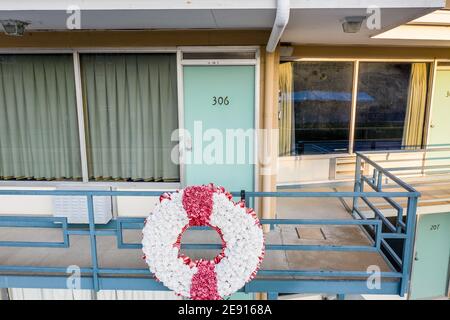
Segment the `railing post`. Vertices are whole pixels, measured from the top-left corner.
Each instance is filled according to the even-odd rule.
[[[242,200],[245,204],[246,206],[247,204],[247,199],[245,190],[241,190],[240,192],[241,202]]]
[[[267,299],[270,300],[277,300],[278,298],[278,293],[276,292],[267,292]]]
[[[378,250],[380,250],[381,246],[382,230],[382,223],[381,219],[378,220],[380,220],[379,222],[374,229],[376,229],[376,232],[375,245]]]
[[[93,280],[93,287],[95,292],[99,291],[98,267],[97,246],[96,240],[95,221],[94,210],[93,195],[89,193],[87,196],[88,215],[89,221],[89,231],[91,251],[91,258],[93,273],[92,272]]]
[[[354,188],[354,192],[360,192],[361,190],[361,159],[358,154],[357,156],[356,154],[356,162],[355,175]],[[353,196],[353,204],[352,213],[355,214],[355,210],[358,209],[358,203],[359,197],[357,196]]]
[[[377,182],[377,190],[378,192],[382,192],[382,181],[383,173],[380,171],[378,171]]]
[[[397,233],[401,233],[402,231],[402,227],[401,222],[403,222],[403,212],[402,208],[397,208],[396,226],[396,229]]]
[[[413,252],[414,242],[414,238],[416,219],[416,214],[418,198],[419,197],[416,196],[408,198],[406,217],[407,215],[406,224],[406,231],[405,229],[406,238],[404,242],[403,250],[402,263],[402,278],[400,292],[400,296],[403,296],[406,292],[408,288],[409,283]]]

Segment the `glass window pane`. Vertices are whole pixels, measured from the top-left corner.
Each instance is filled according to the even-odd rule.
[[[353,62],[294,62],[292,67],[293,77],[293,92],[287,98],[293,100],[293,111],[292,146],[290,154],[317,154],[348,152],[349,126],[351,107]],[[286,92],[281,92],[281,100],[286,97]],[[283,100],[279,106],[283,107]]]
[[[73,61],[72,56],[63,54],[55,55],[28,55],[0,55],[0,179],[29,180],[81,180],[81,165],[79,143]]]
[[[175,54],[85,54],[81,56],[82,77],[85,100],[85,113],[87,118],[88,130],[87,136],[89,176],[93,180],[142,181],[179,181],[179,166],[172,161],[171,154],[176,142],[171,140],[172,132],[178,128],[176,58]]]
[[[423,123],[427,87],[427,66],[423,63],[397,63],[361,62],[359,67],[358,90],[355,130],[355,150],[381,150],[400,149],[406,146],[413,147],[417,144],[421,144],[421,134]],[[416,137],[408,140],[405,134],[411,136],[411,129],[414,129]],[[411,90],[415,90],[411,95],[410,102],[407,101]],[[410,114],[407,118],[408,102],[410,106]],[[414,77],[411,76],[412,68],[415,68]],[[415,84],[410,86],[410,81]]]

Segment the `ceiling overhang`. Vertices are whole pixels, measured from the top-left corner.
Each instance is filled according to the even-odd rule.
[[[170,30],[174,29],[239,30],[272,29],[275,18],[277,0],[158,0],[153,1],[143,0],[124,1],[120,0],[57,0],[22,0],[0,2],[0,20],[18,20],[28,22],[27,31],[70,31],[67,22],[75,7],[80,9],[80,30]],[[445,4],[445,0],[367,0],[351,1],[329,0],[318,1],[304,0],[290,0],[291,13],[288,24],[280,41],[294,44],[361,45],[382,44],[385,39],[374,39],[375,36],[436,10]],[[342,31],[342,19],[348,16],[367,15],[367,9],[374,5],[380,9],[381,24],[379,29],[371,30],[364,26],[356,34],[347,34]]]

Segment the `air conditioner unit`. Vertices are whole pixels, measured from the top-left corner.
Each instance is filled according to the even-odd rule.
[[[87,204],[87,200],[86,196],[53,196],[53,216],[58,217],[66,217],[69,223],[89,223]],[[94,196],[94,220],[96,224],[107,224],[112,218],[112,196]],[[86,187],[57,187],[56,190],[86,190]],[[110,187],[89,187],[88,190],[97,190],[110,191]]]

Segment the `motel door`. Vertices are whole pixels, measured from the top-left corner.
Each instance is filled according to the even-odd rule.
[[[419,216],[416,237],[415,252],[412,271],[410,295],[410,299],[426,299],[447,296],[449,282],[450,244],[449,238],[450,230],[450,211],[445,213],[423,214]]]
[[[183,65],[183,83],[184,127],[191,136],[184,139],[185,143],[184,148],[184,172],[186,185],[195,185],[212,183],[224,186],[228,191],[254,190],[254,145],[255,111],[255,65],[190,65]]]
[[[428,145],[435,145],[450,144],[450,126],[448,120],[450,117],[450,67],[438,67],[435,80],[435,87],[433,97],[433,101],[431,109],[431,121],[429,131]]]

